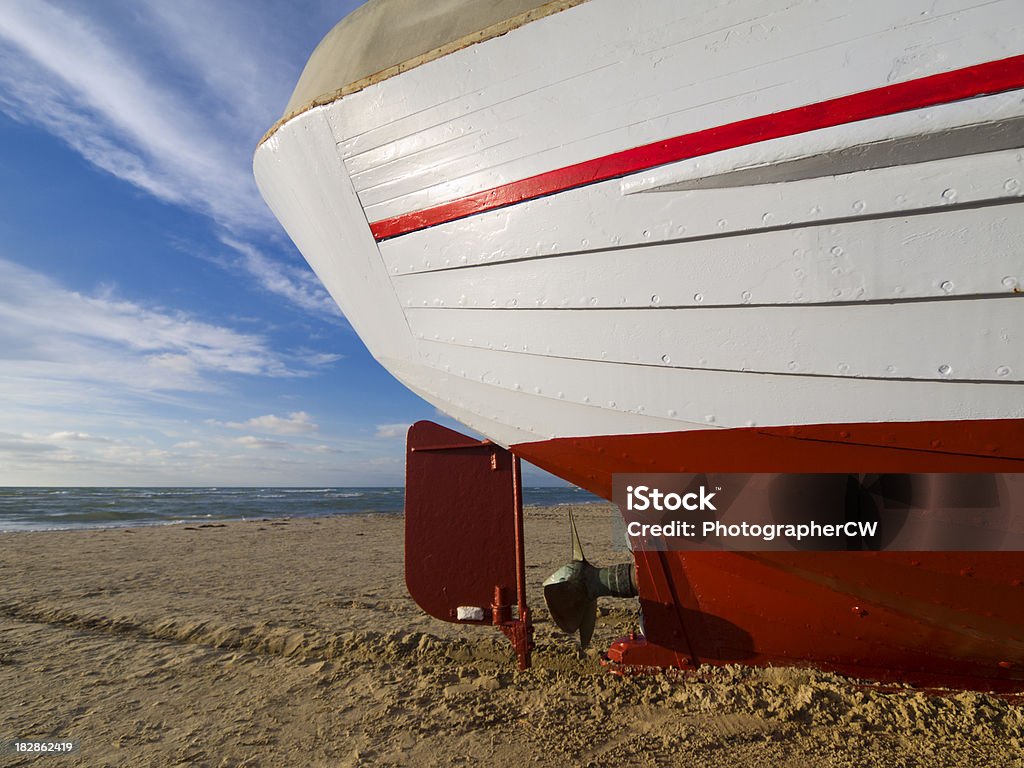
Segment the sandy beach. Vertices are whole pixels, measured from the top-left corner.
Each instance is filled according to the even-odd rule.
[[[401,517],[393,514],[62,532],[13,533],[0,535],[0,738],[73,738],[81,746],[73,756],[2,756],[4,765],[261,766],[593,765],[606,766],[1024,766],[1024,709],[982,694],[929,695],[911,690],[885,692],[831,675],[804,670],[719,668],[688,676],[665,674],[622,679],[602,671],[596,650],[583,655],[548,621],[539,585],[569,554],[565,507],[527,509],[529,597],[537,619],[535,667],[518,673],[507,641],[495,629],[455,627],[424,616],[404,592]],[[575,509],[587,556],[599,566],[621,561],[625,555],[612,551],[609,509],[594,504]],[[595,637],[595,649],[628,631],[635,618],[632,602],[604,600]]]

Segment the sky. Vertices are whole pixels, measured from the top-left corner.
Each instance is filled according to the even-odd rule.
[[[91,0],[72,3],[41,0],[5,0],[0,6],[0,485],[165,485],[322,486],[403,484],[405,429],[423,418],[458,427],[402,386],[374,361],[260,198],[251,174],[252,154],[260,137],[279,117],[311,51],[336,22],[360,3],[353,0],[286,2],[263,0]],[[526,482],[546,482],[536,473],[525,475]]]

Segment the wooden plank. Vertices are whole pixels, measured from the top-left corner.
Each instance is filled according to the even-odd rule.
[[[1020,334],[1024,326],[1024,300],[1009,294],[1001,299],[961,299],[893,304],[751,307],[696,307],[685,309],[560,310],[407,308],[406,313],[414,336],[457,345],[549,356],[640,365],[809,376],[1009,382],[1024,382],[1024,348]]]

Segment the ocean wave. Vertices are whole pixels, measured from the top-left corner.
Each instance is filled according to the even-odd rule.
[[[244,488],[197,487],[161,488],[34,488],[0,489],[0,531],[22,530],[108,528],[148,525],[163,525],[175,522],[203,520],[278,519],[285,517],[331,516],[370,513],[399,514],[403,511],[404,487],[360,487],[283,488],[279,487]],[[526,488],[523,496],[525,504],[549,506],[602,500],[576,488]]]

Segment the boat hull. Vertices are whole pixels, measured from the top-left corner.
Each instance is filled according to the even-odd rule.
[[[612,499],[612,476],[617,473],[714,472],[727,473],[923,473],[1020,472],[1024,463],[1024,421],[1017,419],[977,420],[813,425],[685,431],[642,435],[622,435],[566,438],[515,445],[514,451],[525,459],[604,498]]]
[[[1024,419],[1024,294],[1019,253],[1024,241],[1024,98],[1024,24],[1015,3],[957,4],[955,12],[935,15],[926,1],[872,6],[867,11],[838,2],[780,5],[765,16],[763,4],[645,2],[642,14],[622,3],[589,0],[311,108],[282,123],[257,149],[254,172],[264,197],[376,358],[409,387],[460,422],[506,446],[556,439],[835,424],[880,424]]]
[[[1024,690],[1024,552],[718,552],[636,551],[637,579],[645,631],[643,638],[624,638],[612,646],[608,656],[620,669],[668,666],[691,668],[704,664],[809,665],[857,677],[930,686],[1018,692]],[[605,498],[612,499],[613,474],[692,472],[727,473],[927,473],[1019,472],[1024,433],[1019,420],[930,423],[819,425],[778,429],[758,428],[563,439],[514,446],[516,454]]]
[[[645,622],[645,644],[620,642],[609,651],[612,659],[624,666],[696,666],[702,664],[742,664],[815,666],[855,677],[927,686],[1015,692],[1024,691],[1024,600],[1020,553],[900,552],[791,552],[781,553],[695,552],[641,552],[636,555],[640,600]]]
[[[263,196],[375,357],[401,381],[443,412],[537,465],[610,499],[615,472],[1018,472],[1024,465],[1024,276],[1021,272],[1024,186],[1024,21],[1015,2],[891,3],[738,3],[566,2],[484,34],[318,97],[280,123],[255,153],[255,174]],[[1022,553],[637,554],[649,645],[671,649],[659,662],[811,663],[856,674],[978,687],[1019,686],[1022,679]]]

